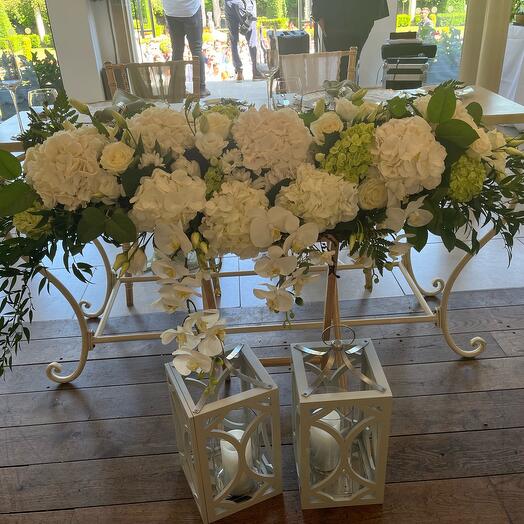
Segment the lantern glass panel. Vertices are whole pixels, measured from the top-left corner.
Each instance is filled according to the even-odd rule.
[[[210,477],[213,481],[212,488],[212,495],[215,502],[245,502],[261,491],[265,491],[271,487],[266,481],[268,477],[273,477],[275,473],[272,426],[270,407],[271,398],[249,401],[249,406],[243,406],[216,417],[212,417],[207,420],[208,435],[206,446]]]

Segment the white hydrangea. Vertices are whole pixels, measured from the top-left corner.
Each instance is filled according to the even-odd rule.
[[[284,109],[277,111],[270,111],[265,106],[258,110],[253,108],[241,113],[233,127],[233,136],[242,153],[244,166],[255,171],[263,169],[275,169],[281,172],[291,172],[307,160],[309,148],[312,142],[312,136],[296,112],[291,109]]]
[[[494,144],[492,139],[487,132],[476,124],[473,118],[466,109],[466,105],[460,100],[457,100],[454,114],[452,118],[454,119],[463,121],[475,130],[479,136],[479,138],[473,142],[467,151],[467,155],[472,158],[489,160],[493,152],[493,148]],[[415,99],[414,105],[423,117],[427,119],[427,109],[432,95],[426,95],[426,96]]]
[[[100,167],[99,161],[102,151],[108,140],[93,127],[85,126],[81,128],[58,132],[50,137],[42,144],[28,150],[24,166],[27,181],[35,190],[41,198],[45,207],[52,208],[59,204],[72,211],[85,206],[92,201],[101,201],[110,203],[121,195],[121,187],[114,175],[107,172]]]
[[[260,251],[252,243],[250,237],[250,227],[252,216],[251,212],[256,208],[267,209],[269,203],[263,190],[254,189],[247,184],[239,181],[228,181],[223,183],[219,192],[215,193],[212,199],[207,202],[204,212],[205,215],[200,230],[208,241],[211,255],[218,256],[233,252],[242,258],[250,258],[256,256]]]
[[[172,174],[157,168],[153,172],[151,177],[143,177],[140,186],[131,201],[133,208],[129,214],[139,231],[152,231],[159,223],[180,223],[185,230],[190,222],[204,207],[206,187],[204,180],[191,178],[185,170],[175,170]]]
[[[276,200],[276,204],[291,211],[295,215],[300,217],[306,222],[311,222],[318,225],[320,232],[333,228],[339,223],[353,220],[358,212],[358,194],[357,185],[346,181],[341,177],[316,169],[311,165],[305,164],[299,167],[296,180],[287,187],[281,189]]]
[[[393,119],[376,129],[375,136],[376,145],[373,151],[375,162],[384,179],[390,195],[399,200],[403,199],[408,195],[416,194],[423,189],[435,189],[441,182],[441,178],[445,168],[446,149],[436,141],[430,126],[424,119],[419,116],[401,119]]]
[[[194,144],[194,137],[183,113],[167,108],[151,107],[132,117],[128,122],[129,129],[136,140],[141,136],[143,141],[146,152],[153,152],[155,145],[155,141],[159,144],[162,154],[166,154],[170,148],[176,156],[182,154],[186,149],[191,148]]]

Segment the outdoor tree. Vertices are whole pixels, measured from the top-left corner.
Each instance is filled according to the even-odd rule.
[[[45,0],[1,0],[1,4],[4,6],[8,16],[12,23],[20,28],[22,31],[28,28],[38,33],[42,40],[46,33],[46,27],[49,27],[49,22],[47,14],[47,9]]]

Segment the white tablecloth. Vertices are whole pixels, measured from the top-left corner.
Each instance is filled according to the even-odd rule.
[[[524,26],[511,25],[509,29],[508,38],[504,62],[500,89],[499,94],[511,100],[524,104]],[[516,127],[524,130],[524,124]]]

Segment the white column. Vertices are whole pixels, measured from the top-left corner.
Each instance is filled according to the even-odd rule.
[[[415,17],[416,13],[417,4],[416,0],[409,0],[409,14],[412,21]]]
[[[469,0],[464,35],[460,72],[460,80],[467,84],[474,84],[476,83],[482,43],[487,5],[488,0]]]
[[[484,35],[480,52],[480,58],[476,84],[495,92],[499,91],[504,58],[511,13],[512,4],[512,0],[488,0],[484,28]]]
[[[48,13],[64,84],[68,96],[86,102],[96,102],[104,99],[104,93],[101,78],[102,63],[96,29],[90,4],[92,0],[47,0]]]

